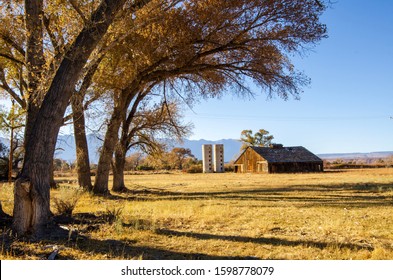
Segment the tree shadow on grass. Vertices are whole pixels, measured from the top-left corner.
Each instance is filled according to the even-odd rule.
[[[136,241],[127,239],[120,240],[108,239],[100,240],[92,238],[87,234],[75,233],[67,230],[63,227],[52,228],[46,237],[37,242],[29,242],[28,246],[24,243],[17,240],[9,240],[5,242],[4,233],[3,234],[3,254],[21,258],[31,258],[48,259],[54,247],[59,248],[59,251],[55,259],[59,259],[68,260],[77,258],[67,253],[68,249],[78,250],[84,253],[84,258],[88,256],[110,259],[134,259],[157,260],[248,260],[257,259],[256,257],[216,255],[200,253],[183,252],[148,246],[144,246],[136,245]],[[176,237],[186,237],[201,240],[216,240],[267,245],[292,247],[300,246],[317,248],[322,250],[331,247],[331,248],[348,249],[355,251],[364,250],[372,251],[375,249],[369,244],[342,243],[314,241],[306,240],[290,240],[281,238],[269,237],[251,237],[227,235],[217,235],[206,233],[185,232],[166,229],[157,229],[154,234]],[[47,248],[46,253],[41,248]]]
[[[245,260],[256,259],[251,257],[233,256],[222,256],[197,253],[182,252],[146,246],[142,246],[134,245],[132,241],[120,240],[115,240],[109,239],[105,240],[89,239],[89,238],[83,241],[79,241],[78,246],[79,249],[92,254],[104,254],[113,259],[134,259],[157,260]]]
[[[184,236],[201,240],[219,240],[236,242],[260,244],[278,246],[286,246],[293,247],[297,246],[312,247],[320,249],[324,249],[330,247],[334,247],[342,249],[359,250],[363,250],[365,249],[371,251],[374,249],[370,244],[339,243],[304,240],[290,240],[278,238],[271,237],[267,238],[263,237],[256,237],[258,238],[250,237],[237,236],[225,235],[216,235],[205,233],[184,232],[165,229],[158,229],[155,233],[170,236]]]
[[[102,225],[107,224],[105,215],[96,215],[88,213],[80,213],[72,217],[55,217],[55,222],[47,226],[44,233],[39,240],[24,238],[16,239],[10,232],[11,223],[7,223],[0,233],[2,240],[2,254],[12,258],[37,259],[48,259],[55,249],[58,250],[55,259],[66,260],[77,259],[69,253],[69,249],[78,250],[84,253],[84,258],[91,255],[94,260],[98,257],[101,259],[134,259],[157,260],[245,260],[256,259],[255,257],[233,256],[225,256],[188,252],[184,252],[146,246],[136,245],[136,241],[127,239],[118,240],[110,239],[105,239],[101,240],[95,239],[90,236],[91,231],[97,230]],[[138,223],[138,227],[143,226],[143,223],[147,223],[146,226],[150,225],[147,221],[141,220]],[[136,227],[135,223],[123,224],[126,227]],[[76,225],[80,226],[77,230],[73,227]]]
[[[141,246],[135,245],[135,242],[131,240],[122,240],[106,239],[102,240],[94,239],[84,235],[80,235],[70,241],[67,237],[66,232],[62,238],[57,237],[41,239],[39,243],[35,243],[35,247],[31,242],[28,247],[23,243],[18,243],[16,240],[7,244],[3,243],[3,254],[14,257],[32,259],[47,259],[55,247],[59,249],[55,259],[66,260],[71,260],[76,258],[71,256],[66,252],[70,248],[81,251],[87,256],[92,256],[92,259],[107,259],[115,259],[119,260],[124,259],[163,260],[246,260],[257,259],[254,257],[232,256],[222,256],[197,253],[182,252],[145,246]],[[46,247],[50,248],[46,253],[41,250]]]
[[[364,184],[346,184],[324,185],[296,185],[285,187],[264,187],[245,190],[236,190],[213,192],[174,192],[161,189],[142,187],[134,190],[130,189],[122,196],[115,193],[109,196],[108,199],[134,201],[159,201],[166,200],[170,201],[181,200],[199,200],[212,199],[235,200],[262,201],[272,202],[281,201],[304,203],[303,207],[325,206],[326,207],[353,207],[388,206],[393,206],[393,198],[385,193],[393,190],[393,184],[366,183]]]

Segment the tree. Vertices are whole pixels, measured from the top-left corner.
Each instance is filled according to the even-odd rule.
[[[166,146],[164,142],[173,139],[180,141],[189,134],[189,125],[185,125],[181,123],[181,118],[179,104],[176,102],[170,102],[166,100],[155,104],[152,100],[146,99],[140,105],[136,99],[127,116],[122,122],[120,138],[115,149],[113,165],[113,191],[122,191],[126,190],[124,183],[124,169],[126,161],[126,154],[130,149],[135,148],[143,151],[147,154],[161,155]]]
[[[195,156],[192,154],[191,150],[187,148],[176,147],[172,149],[172,150],[170,153],[170,157],[174,167],[179,170],[183,170],[183,167],[187,159],[191,159],[195,160]]]
[[[24,152],[22,142],[23,144],[23,131],[25,120],[25,114],[24,109],[19,106],[14,104],[16,103],[12,99],[12,104],[10,110],[8,111],[0,107],[0,131],[4,133],[9,135],[10,140],[9,155],[7,159],[8,165],[8,178],[10,183],[12,180],[12,171],[18,167],[18,165],[23,159]]]
[[[124,27],[131,31],[123,38],[124,42],[112,48],[101,64],[98,71],[102,87],[113,93],[113,110],[107,126],[107,132],[100,157],[94,189],[96,193],[108,193],[108,182],[110,166],[121,121],[132,100],[147,88],[165,84],[166,88],[190,103],[201,98],[216,97],[222,94],[229,86],[235,92],[242,94],[255,94],[248,86],[249,78],[269,95],[276,94],[285,99],[292,95],[297,97],[301,91],[302,86],[308,83],[308,79],[294,69],[287,54],[295,52],[302,52],[306,46],[316,43],[325,36],[326,30],[325,26],[319,22],[319,17],[326,7],[317,1],[300,0],[296,1],[237,1],[207,0],[205,1],[181,1],[176,5],[166,6],[157,1],[145,9],[140,10],[135,20],[124,22]]]
[[[275,138],[271,135],[269,135],[269,131],[262,129],[260,129],[260,130],[253,135],[253,134],[252,130],[244,130],[241,132],[241,136],[240,141],[242,142],[242,146],[241,149],[243,150],[250,146],[267,147],[271,146],[272,142],[271,141]]]
[[[135,152],[126,157],[125,171],[126,170],[127,171],[133,170],[134,172],[139,165],[143,164],[144,161],[146,156],[141,152]]]
[[[2,26],[0,34],[0,59],[17,66],[15,71],[2,71],[7,75],[15,74],[13,78],[26,97],[27,117],[25,135],[25,159],[20,177],[15,184],[14,229],[17,234],[33,233],[38,236],[49,216],[49,170],[52,162],[58,131],[63,122],[64,113],[86,72],[86,65],[104,53],[104,57],[95,76],[99,78],[107,91],[116,94],[112,116],[107,127],[113,137],[117,138],[122,118],[133,99],[147,88],[166,82],[169,88],[186,100],[197,100],[201,97],[213,97],[222,94],[226,88],[231,87],[244,95],[253,93],[247,85],[248,77],[270,95],[274,94],[286,98],[290,95],[297,96],[308,80],[295,70],[289,59],[289,54],[300,51],[325,37],[326,27],[318,21],[325,8],[321,1],[301,0],[286,0],[266,1],[252,0],[226,1],[222,0],[182,1],[147,0],[55,1],[38,1],[26,0],[23,5],[18,1],[9,1],[0,8],[7,17],[1,16]],[[97,174],[107,174],[116,142],[109,138],[103,147],[103,160]],[[4,89],[12,95],[12,88],[3,83]],[[3,69],[10,69],[7,64],[0,64]],[[99,180],[97,187],[105,180]]]
[[[146,163],[150,166],[154,167],[155,169],[176,170],[183,170],[188,167],[192,164],[195,164],[196,160],[195,156],[192,153],[190,149],[181,147],[176,147],[171,150],[161,153],[163,154],[157,155],[153,154],[148,156],[146,159]]]
[[[24,6],[25,10],[27,39],[26,44],[26,59],[25,63],[28,67],[28,88],[29,102],[28,106],[25,139],[25,158],[20,178],[15,182],[15,193],[13,217],[13,228],[18,235],[23,235],[30,232],[39,237],[43,232],[44,226],[48,221],[50,215],[49,204],[49,197],[50,177],[47,172],[50,168],[53,158],[58,133],[63,121],[63,117],[83,68],[94,50],[105,34],[126,1],[122,0],[102,0],[86,20],[69,46],[59,58],[53,71],[52,78],[42,79],[45,68],[45,58],[43,52],[44,33],[42,28],[45,24],[43,14],[44,8],[43,1],[36,1],[26,0]],[[135,11],[149,1],[136,1],[130,4],[130,12]],[[50,30],[47,35],[51,37]],[[49,85],[45,86],[49,81]]]
[[[2,26],[0,30],[0,89],[19,104],[28,114],[28,122],[25,133],[27,137],[30,133],[31,126],[40,107],[44,96],[62,59],[82,28],[88,21],[89,16],[98,6],[97,1],[57,1],[47,1],[43,6],[42,1],[33,4],[26,2],[26,8],[21,1],[7,1],[1,6],[2,12],[6,17],[1,18]],[[88,164],[88,153],[83,150],[87,145],[83,138],[83,134],[79,128],[84,121],[77,105],[72,107],[75,111],[74,118],[77,152],[80,170],[85,171]],[[78,176],[80,185],[87,188],[91,187],[90,177]],[[28,33],[26,26],[38,26]],[[32,42],[30,48],[26,48],[27,42]],[[27,25],[22,21],[25,16]],[[83,86],[77,93],[83,92]],[[64,119],[70,119],[70,115]],[[26,9],[28,16],[24,13]]]
[[[75,91],[71,100],[72,115],[76,150],[76,166],[79,185],[83,188],[90,191],[93,189],[90,173],[90,164],[85,125],[86,127],[85,114],[85,109],[98,97],[96,96],[91,97],[88,102],[84,103],[84,100],[87,94],[88,89],[101,59],[101,58],[95,60],[86,67],[86,72],[80,86],[79,90]]]

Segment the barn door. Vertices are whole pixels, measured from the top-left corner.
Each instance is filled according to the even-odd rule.
[[[257,162],[257,172],[260,173],[268,173],[268,163],[265,161],[259,161],[261,162]]]

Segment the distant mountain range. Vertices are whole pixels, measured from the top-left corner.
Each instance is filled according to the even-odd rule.
[[[323,154],[319,154],[318,156],[323,159],[329,160],[330,159],[372,159],[385,158],[391,156],[393,156],[393,151],[383,151],[385,152],[380,152],[360,153],[341,153]]]
[[[241,145],[239,141],[232,139],[225,139],[216,141],[212,141],[206,140],[200,139],[202,140],[186,140],[182,143],[172,143],[171,145],[174,147],[180,147],[189,148],[192,152],[195,157],[202,160],[202,144],[224,144],[224,157],[225,161],[230,161],[239,153]],[[73,135],[61,135],[58,139],[57,148],[55,156],[68,161],[72,161],[76,158],[75,151],[75,141]],[[89,156],[91,163],[98,163],[98,151],[103,142],[96,136],[91,134],[88,136]]]
[[[235,139],[225,139],[214,141],[201,139],[199,140],[186,140],[181,144],[172,144],[173,146],[189,148],[195,157],[202,160],[202,144],[224,144],[224,161],[228,162],[235,159],[240,153],[241,142]],[[60,135],[58,139],[55,157],[71,162],[75,160],[76,156],[75,149],[75,141],[73,135]],[[384,152],[358,153],[347,153],[317,154],[320,158],[328,160],[337,159],[346,159],[383,158],[393,156],[393,151],[386,151]],[[89,156],[92,163],[98,163],[98,151],[103,142],[95,135],[91,134],[87,136],[89,149]],[[9,140],[4,138],[0,137],[0,142],[4,143],[7,146],[9,146]]]
[[[180,147],[189,148],[192,152],[195,157],[202,160],[202,144],[224,144],[224,159],[226,162],[232,160],[239,153],[241,145],[239,141],[232,139],[226,139],[215,141],[206,140],[200,139],[202,140],[186,140],[182,143],[172,143],[171,145],[174,147]],[[55,158],[60,158],[64,160],[72,162],[76,159],[75,146],[75,140],[73,135],[60,135],[58,138],[57,145],[55,153]],[[95,135],[91,134],[86,137],[87,138],[89,149],[89,158],[92,163],[97,163],[99,156],[99,149],[102,144],[102,140]],[[0,137],[0,142],[4,143],[7,146],[9,146],[9,140],[4,138]]]

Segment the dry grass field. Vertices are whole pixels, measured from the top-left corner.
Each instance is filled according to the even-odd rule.
[[[60,177],[60,187],[51,192],[54,215],[61,211],[61,203],[77,202],[70,218],[56,218],[68,235],[54,237],[37,243],[15,240],[7,234],[7,226],[2,227],[1,259],[44,259],[56,248],[60,251],[55,258],[62,259],[299,259],[305,260],[324,259],[393,259],[393,169],[365,169],[306,174],[184,174],[180,173],[166,174],[155,174],[147,173],[127,175],[126,182],[129,193],[114,193],[109,197],[97,197],[77,189],[74,177]],[[0,194],[5,212],[12,213],[12,187],[3,183]]]

